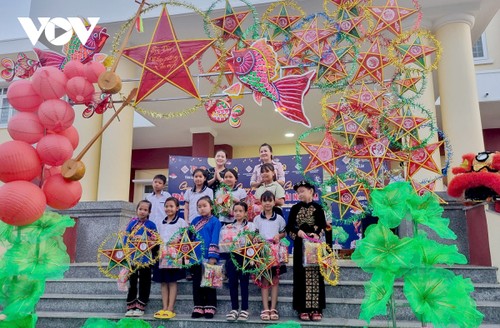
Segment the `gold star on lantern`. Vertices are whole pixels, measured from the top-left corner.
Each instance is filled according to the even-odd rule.
[[[372,169],[372,173],[374,176],[378,176],[379,171],[385,159],[386,160],[401,161],[402,159],[388,147],[390,142],[387,137],[382,137],[377,139],[375,138],[369,138],[365,139],[365,143],[364,147],[355,152],[351,157],[358,158],[367,159],[370,161]]]
[[[267,20],[274,26],[274,30],[270,38],[274,38],[278,36],[283,33],[287,35],[289,34],[289,31],[292,25],[299,21],[304,15],[298,16],[290,16],[285,5],[281,5],[280,14],[276,16],[267,17]]]
[[[368,51],[360,53],[356,59],[360,66],[357,71],[353,78],[352,83],[367,76],[370,77],[376,81],[381,85],[384,85],[384,78],[383,69],[391,63],[388,57],[383,55],[381,52],[380,42],[377,38],[371,45]]]
[[[369,115],[379,115],[381,112],[381,107],[378,101],[379,98],[384,95],[385,91],[383,90],[373,90],[367,87],[367,85],[363,82],[359,91],[356,92],[351,95],[345,97],[348,102],[353,109],[363,112]]]
[[[131,249],[127,245],[123,243],[127,235],[125,232],[119,232],[116,237],[113,248],[109,249],[103,249],[99,250],[99,253],[103,254],[109,261],[107,265],[106,270],[109,272],[116,267],[120,267],[128,269],[131,269],[130,256],[132,253]]]
[[[417,37],[412,44],[404,44],[396,45],[396,49],[399,51],[403,58],[401,59],[402,64],[406,65],[411,63],[415,63],[423,69],[426,69],[425,57],[435,52],[437,48],[422,45],[421,42],[420,37]]]
[[[319,57],[321,56],[321,49],[320,44],[328,38],[336,33],[336,31],[334,28],[324,29],[319,29],[317,25],[317,16],[308,24],[308,26],[300,30],[291,32],[294,36],[295,42],[292,51],[291,57],[298,56],[307,50],[311,51]]]
[[[444,143],[441,141],[436,143],[430,144],[420,148],[410,151],[409,155],[407,159],[408,162],[407,173],[410,178],[412,176],[422,168],[430,171],[436,173],[441,173],[437,165],[432,156],[432,154]],[[418,141],[410,140],[411,147],[418,147],[419,143]]]
[[[222,36],[225,40],[229,38],[240,39],[243,34],[241,27],[242,22],[246,19],[250,11],[238,12],[235,13],[232,7],[227,0],[226,1],[226,5],[225,12],[224,16],[219,17],[211,20],[215,26],[224,31]]]
[[[265,242],[261,238],[257,237],[253,234],[245,234],[244,246],[240,247],[232,252],[239,255],[243,258],[241,269],[244,272],[249,270],[254,267],[258,268],[262,266],[266,263],[265,259],[262,254],[265,249]]]
[[[410,182],[413,188],[418,195],[421,196],[429,192],[433,194],[439,201],[442,204],[447,204],[447,202],[438,195],[435,192],[436,181],[432,181],[426,184],[422,184],[410,178]]]

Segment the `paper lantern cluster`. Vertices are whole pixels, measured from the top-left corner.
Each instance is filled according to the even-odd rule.
[[[81,198],[82,190],[80,182],[65,180],[61,174],[60,166],[71,157],[79,142],[79,134],[73,125],[75,113],[71,103],[60,98],[67,95],[72,103],[83,103],[89,101],[95,93],[93,83],[97,83],[97,76],[105,69],[102,64],[93,62],[84,65],[78,61],[70,61],[65,67],[64,72],[54,67],[43,67],[37,70],[30,80],[25,79],[13,82],[8,88],[7,97],[9,102],[18,112],[8,123],[8,132],[13,140],[0,144],[0,181],[6,183],[0,187],[0,220],[12,225],[19,226],[30,224],[41,217],[47,205],[57,209],[67,209],[76,205]]]

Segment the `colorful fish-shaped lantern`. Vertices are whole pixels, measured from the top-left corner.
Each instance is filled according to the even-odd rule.
[[[272,81],[276,75],[277,57],[276,53],[271,46],[267,44],[265,39],[259,39],[248,48],[231,52],[233,56],[227,59],[228,64],[231,70],[242,83],[253,91],[253,98],[260,107],[263,96],[272,101],[277,111],[288,120],[300,123],[308,127],[311,126],[308,118],[304,115],[303,100],[310,87],[311,81],[317,72],[313,71],[309,71],[301,75],[291,75]]]
[[[9,58],[3,58],[1,61],[1,65],[5,68],[0,73],[2,78],[9,82],[13,80],[15,76],[23,79],[31,77],[40,65],[38,61],[28,58],[23,52],[19,53],[15,62]]]
[[[55,66],[62,69],[67,62],[71,60],[79,60],[83,63],[86,63],[92,60],[94,56],[100,52],[104,46],[109,36],[105,27],[97,26],[94,28],[93,32],[85,44],[82,44],[76,34],[74,34],[68,43],[63,46],[63,51],[64,55],[51,51],[42,50],[34,47],[34,50],[38,56],[42,66]]]
[[[205,102],[205,108],[209,117],[213,122],[218,123],[222,123],[228,121],[231,127],[236,128],[241,127],[241,119],[239,118],[244,112],[244,107],[239,104],[232,106],[232,101],[230,97],[226,97],[221,99],[211,99]]]

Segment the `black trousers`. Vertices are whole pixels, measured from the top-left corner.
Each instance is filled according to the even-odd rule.
[[[138,301],[144,306],[148,304],[150,294],[151,286],[151,267],[144,267],[136,270],[129,278],[129,288],[127,298],[127,304],[130,304],[134,302]]]
[[[225,266],[229,284],[231,303],[232,310],[239,310],[238,291],[238,287],[240,288],[242,304],[241,309],[247,311],[249,307],[249,274],[245,274],[236,268],[236,267],[229,255],[230,254],[225,254],[224,258],[226,259],[226,264]],[[242,262],[242,258],[238,258],[238,262],[241,266]]]
[[[202,276],[202,265],[193,265],[190,269],[193,279],[192,278],[193,286],[193,299],[195,307],[210,307],[217,308],[217,297],[215,288],[205,287],[200,287]]]

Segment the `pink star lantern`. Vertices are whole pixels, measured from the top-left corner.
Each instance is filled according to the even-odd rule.
[[[137,104],[163,85],[169,83],[198,99],[200,98],[193,81],[188,67],[212,45],[215,40],[209,39],[177,40],[168,12],[164,4],[161,15],[158,20],[150,43],[142,45],[126,48],[123,53],[124,56],[142,68],[142,73],[138,91],[135,102]]]
[[[384,67],[389,65],[391,63],[387,56],[382,55],[381,50],[379,39],[376,39],[371,45],[367,52],[360,53],[358,56],[357,61],[360,65],[353,79],[353,82],[358,80],[367,76],[375,80],[380,84],[383,85],[384,76],[383,71]]]

